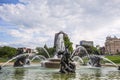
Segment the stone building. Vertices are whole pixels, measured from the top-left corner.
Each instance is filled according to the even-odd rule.
[[[112,37],[108,36],[107,38],[106,36],[105,48],[105,52],[111,54],[116,54],[120,52],[120,38],[115,37],[117,36]]]
[[[34,51],[34,50],[30,48],[22,47],[23,48],[18,48],[18,51],[22,53],[33,53]]]

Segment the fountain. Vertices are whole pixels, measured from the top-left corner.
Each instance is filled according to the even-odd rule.
[[[120,70],[120,66],[119,66],[107,58],[103,57],[105,56],[97,55],[89,55],[89,60],[87,64],[92,67],[100,67],[105,66],[109,66],[111,65],[104,64],[104,65],[100,63],[101,60],[106,61],[112,64],[111,66],[113,66],[117,68],[119,69],[117,70]],[[88,56],[83,57],[86,58],[87,57],[88,59]]]
[[[91,56],[89,62],[88,61],[89,65],[96,67],[101,67],[100,60],[101,60],[100,57],[96,56]]]
[[[14,67],[24,67],[26,65],[30,65],[30,64],[33,60],[37,58],[38,59],[42,62],[40,62],[41,66],[41,67],[50,68],[59,68],[61,67],[62,59],[65,55],[66,53],[66,49],[68,48],[65,48],[65,51],[61,50],[61,52],[59,47],[59,51],[58,54],[54,54],[56,55],[52,58],[46,58],[44,56],[40,55],[32,55],[29,53],[24,53],[20,51],[17,53],[20,54],[16,56],[6,62],[0,66],[0,68],[1,70],[3,66],[4,66],[13,60],[17,59],[16,60],[14,63]],[[107,61],[114,65],[114,66],[118,68],[118,70],[120,70],[120,66],[116,65],[115,63],[108,59],[102,56],[98,55],[89,55],[87,51],[84,47],[80,46],[78,46],[73,52],[70,56],[71,61],[72,61],[72,63],[70,62],[70,64],[69,65],[74,65],[78,64],[75,62],[79,62],[83,63],[80,65],[84,64],[84,60],[81,58],[85,58],[85,57],[89,59],[88,63],[90,66],[97,67],[101,67],[101,65],[100,61],[103,60]],[[83,51],[87,54],[81,55],[84,57],[81,57],[80,52],[81,50],[85,50]],[[43,50],[47,53],[48,57],[50,57],[49,53],[48,52],[44,47]],[[32,56],[32,59],[28,58],[31,56]],[[69,61],[67,61],[65,62],[69,62]],[[60,72],[62,72],[61,69]],[[57,49],[56,51],[58,51]],[[61,55],[61,59],[60,57]],[[68,67],[70,66],[66,66]],[[56,56],[58,57],[55,57]]]
[[[14,80],[18,79],[23,80],[44,80],[55,80],[70,79],[70,78],[74,80],[74,79],[80,80],[78,79],[88,80],[95,79],[102,80],[108,80],[110,79],[115,80],[120,79],[120,73],[119,75],[120,66],[116,65],[115,63],[108,59],[103,56],[97,55],[89,55],[89,54],[85,48],[81,46],[79,46],[75,49],[71,55],[70,54],[69,49],[68,51],[68,46],[65,46],[64,43],[64,39],[63,41],[64,34],[60,34],[62,33],[58,34],[55,40],[56,48],[55,46],[56,51],[55,52],[54,51],[55,55],[52,59],[50,56],[48,51],[44,48],[42,49],[45,51],[49,58],[45,58],[44,56],[35,54],[33,55],[29,53],[20,53],[16,56],[9,60],[5,63],[0,66],[0,76],[2,80]],[[114,67],[102,66],[104,65],[99,62],[102,60],[104,60],[109,62],[115,66],[115,69]],[[13,60],[16,60],[14,64],[14,67],[8,66],[4,66]],[[34,59],[38,59],[40,62],[41,63],[36,63],[37,66],[32,66],[32,61],[36,60]],[[88,59],[87,63],[89,64],[87,65],[82,65],[86,63],[85,62],[84,58],[86,58]],[[72,74],[60,74],[62,73],[74,73]],[[77,63],[81,63],[82,64],[77,64]],[[27,66],[27,67],[24,66],[28,65]],[[116,68],[117,66],[118,70]],[[31,66],[33,67],[28,67]],[[5,76],[7,77],[2,77]],[[38,66],[39,65],[41,66]]]
[[[68,61],[62,62],[62,59],[64,61],[64,57],[66,57],[66,53],[68,53],[68,52],[66,52],[67,47],[65,48],[65,45],[64,45],[64,39],[63,39],[65,35],[64,34],[63,32],[58,33],[57,36],[55,36],[55,49],[56,49],[55,56],[53,58],[50,58],[47,61],[42,61],[41,64],[42,67],[46,67],[46,68],[61,68],[60,72],[64,72],[65,73],[65,72],[70,72],[70,69],[65,71],[65,70],[63,71],[63,68],[62,67],[63,67],[63,64],[66,65],[66,62],[67,62],[67,67],[71,68],[68,65],[71,65],[72,67],[73,63],[68,64]],[[48,54],[49,54],[47,51],[47,50],[44,51]],[[64,66],[64,69],[66,66]],[[65,63],[65,64],[64,63]],[[72,72],[72,71],[71,71]],[[75,71],[74,71],[75,72]]]
[[[29,61],[31,62],[35,59],[37,58],[38,59],[41,61],[42,60],[47,60],[47,58],[41,55],[36,55]]]
[[[30,58],[29,60],[30,53],[27,53],[27,55],[23,55],[21,54],[25,54],[26,51],[22,48],[19,48],[18,51],[17,55],[21,55],[23,56],[19,56],[17,57],[15,62],[14,63],[14,67],[18,67],[26,65],[30,65]]]
[[[13,65],[15,67],[24,67],[24,65],[30,65],[30,58],[29,60],[28,56],[32,55],[28,53],[23,53],[25,54],[20,54],[12,58],[6,62],[1,65],[0,68],[1,70],[2,68],[3,67],[9,63],[10,62],[14,60],[16,60]],[[18,63],[17,64],[17,62],[18,62]]]
[[[82,46],[77,46],[75,50],[73,52],[71,56],[72,57],[77,55],[81,57],[85,56],[89,57],[89,55],[86,49]],[[84,54],[80,55],[82,50],[83,53],[84,51]]]
[[[120,76],[119,71],[112,67],[102,67],[102,66],[98,68],[93,67],[93,68],[85,66],[82,66],[82,64],[79,68],[75,68],[74,64],[75,63],[71,64],[72,61],[70,60],[69,67],[68,65],[64,66],[64,60],[63,58],[63,64],[62,62],[61,59],[57,58],[59,59],[50,58],[48,59],[41,55],[33,55],[33,58],[29,60],[31,61],[29,62],[31,62],[35,59],[42,59],[47,62],[50,62],[51,59],[51,62],[58,62],[62,63],[61,65],[59,64],[60,65],[59,68],[53,68],[54,66],[50,69],[50,68],[52,66],[46,65],[50,67],[48,68],[38,66],[36,67],[34,66],[30,67],[19,67],[15,68],[7,66],[4,67],[0,72],[0,76],[2,80],[19,80],[17,79],[24,80],[31,80],[29,79],[34,80],[36,79],[41,80],[50,80],[48,79],[54,80],[71,79],[78,79],[89,80],[93,79],[104,80],[112,79],[112,80],[116,79],[114,80],[119,80]],[[70,58],[72,58],[75,62],[79,61],[83,63],[84,63],[84,60],[76,54],[79,54],[77,53],[73,53],[77,55],[74,56],[70,55]],[[30,53],[24,53],[26,54],[22,54],[18,55],[10,60],[6,63],[3,65],[5,65],[10,61],[19,57],[28,55]],[[108,59],[104,57],[99,55],[89,55],[89,57],[97,57],[97,56],[101,58],[102,59],[106,60]],[[68,53],[65,54],[62,54],[62,57],[60,58],[69,57]],[[72,74],[60,74],[62,73],[71,73],[72,71]],[[88,58],[88,56],[84,56],[83,58]],[[65,50],[67,50],[66,47]],[[67,54],[67,56],[65,55]],[[68,58],[66,58],[68,59],[70,59]],[[29,65],[31,66],[31,64]],[[76,66],[76,63],[75,64]],[[60,73],[59,72],[60,70]]]
[[[101,67],[102,66],[100,62],[102,60],[107,61],[114,65],[114,66],[118,68],[118,70],[120,70],[120,66],[116,65],[115,63],[108,59],[103,56],[97,55],[89,55],[86,49],[82,46],[77,46],[77,47],[73,52],[71,56],[71,58],[77,57],[76,56],[80,58],[79,60],[83,63],[84,63],[83,59],[81,58],[88,58],[89,60],[87,64],[90,66],[95,67]],[[80,54],[83,52],[84,52],[84,54]]]

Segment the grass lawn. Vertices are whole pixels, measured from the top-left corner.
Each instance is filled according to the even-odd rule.
[[[109,59],[115,63],[120,64],[120,55],[111,55],[107,56],[104,56]],[[0,62],[5,62],[9,60],[6,58],[0,58]],[[32,62],[40,62],[40,60],[35,60]],[[84,60],[85,62],[89,60]],[[15,60],[11,61],[14,62],[14,61]]]
[[[112,55],[108,56],[104,56],[109,59],[115,63],[120,63],[120,55]]]
[[[0,58],[0,62],[5,62],[9,60],[5,58]]]

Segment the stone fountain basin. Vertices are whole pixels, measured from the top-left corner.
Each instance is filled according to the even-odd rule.
[[[57,58],[59,59],[50,58],[46,61],[42,61],[41,64],[42,67],[51,68],[59,68],[60,66],[60,60],[62,59]]]
[[[42,68],[43,67],[50,68],[59,68],[60,66],[60,62],[44,62],[46,63],[41,63]]]
[[[46,61],[42,61],[41,63],[41,67],[50,68],[60,68],[60,63],[61,59],[60,58],[56,59],[54,58],[50,58]],[[75,64],[74,62],[73,64]]]
[[[52,62],[60,62],[62,60],[60,58],[54,59],[56,58],[49,58],[48,60]]]

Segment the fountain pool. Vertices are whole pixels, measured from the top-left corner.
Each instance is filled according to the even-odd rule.
[[[15,68],[11,66],[11,67],[9,66],[7,66],[3,68],[0,72],[0,80],[120,80],[120,71],[118,70],[114,67],[102,67],[98,68],[85,66],[81,66],[80,68],[76,70],[76,73],[64,74],[59,73],[59,69],[53,69],[41,67],[40,66],[24,67],[25,68],[21,67]]]
[[[7,62],[0,66],[0,80],[120,80],[120,67],[108,59],[104,57],[101,56],[89,55],[87,51],[84,47],[80,46],[78,46],[73,52],[70,56],[71,60],[72,58],[76,66],[76,68],[75,73],[68,73],[70,72],[63,74],[65,73],[58,72],[62,69],[65,70],[66,68],[69,69],[69,63],[65,68],[63,65],[60,69],[60,64],[61,61],[66,59],[66,57],[65,55],[59,56],[56,54],[55,53],[56,57],[51,58],[49,54],[45,48],[42,49],[47,53],[47,54],[49,58],[45,58],[44,56],[40,55],[32,55],[27,53],[18,55],[7,61]],[[116,67],[111,67],[103,66],[99,67],[91,66],[92,65],[88,66],[81,65],[84,64],[87,59],[93,59],[90,57],[98,57],[103,59],[113,64]],[[22,57],[23,56],[27,56],[27,58],[25,58],[24,63],[23,65],[19,67],[17,66],[14,67],[9,65],[7,67],[6,64],[15,59]],[[64,51],[64,46],[65,48],[63,41],[63,35],[59,37],[59,35],[57,35],[58,37],[58,41],[56,36],[56,41],[55,41],[57,46],[56,47],[56,53]],[[40,60],[39,61],[39,63],[36,63],[32,64],[32,61],[36,59]],[[30,63],[31,63],[30,65],[26,65],[26,59],[29,59]],[[82,51],[86,54],[80,54],[81,52]],[[69,55],[68,52],[63,53]],[[97,60],[92,60],[91,63],[95,61]],[[85,58],[85,61],[82,60]],[[68,50],[66,49],[65,49],[66,51]],[[30,59],[31,57],[33,59]],[[65,60],[64,62],[66,62]],[[69,62],[68,60],[67,62]],[[61,64],[62,66],[62,62]],[[81,62],[82,64],[80,64]]]

